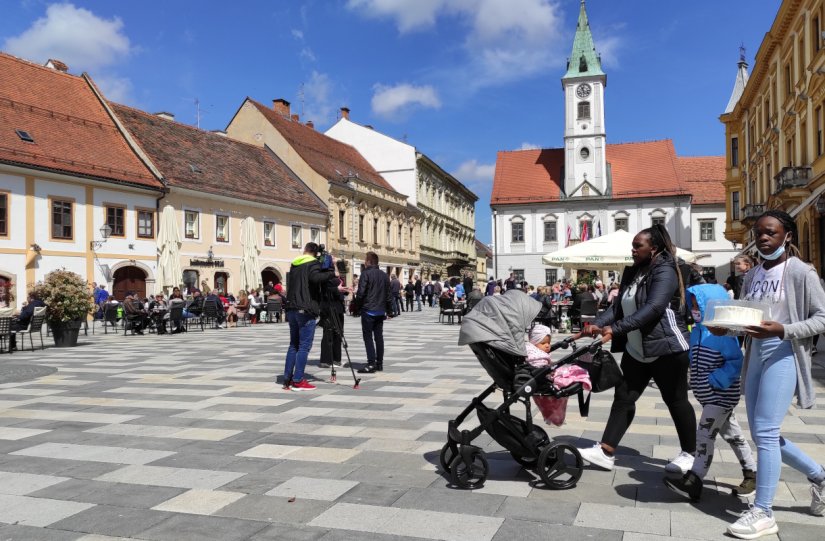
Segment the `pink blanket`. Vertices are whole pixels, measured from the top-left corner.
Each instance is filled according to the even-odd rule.
[[[568,398],[556,398],[545,396],[533,395],[534,402],[541,412],[546,423],[557,426],[561,426],[565,421]],[[587,370],[575,364],[567,364],[558,368],[547,377],[552,379],[553,383],[556,387],[561,389],[575,382],[581,382],[584,390],[591,391],[591,384]]]

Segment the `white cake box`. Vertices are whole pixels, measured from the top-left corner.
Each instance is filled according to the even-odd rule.
[[[723,299],[714,299],[707,302],[702,324],[709,327],[719,327],[740,333],[744,333],[747,326],[759,325],[763,321],[771,320],[771,308],[769,304],[754,301]]]

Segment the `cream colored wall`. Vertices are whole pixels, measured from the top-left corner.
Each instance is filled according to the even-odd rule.
[[[178,190],[172,187],[171,191],[161,202],[161,208],[168,204],[175,208],[179,230],[183,241],[181,248],[181,270],[198,270],[201,280],[208,277],[207,284],[213,288],[215,272],[225,272],[229,275],[227,285],[229,291],[237,293],[241,286],[240,275],[240,263],[243,256],[243,246],[241,242],[241,223],[248,216],[254,217],[256,224],[256,238],[260,252],[259,259],[261,270],[267,267],[275,268],[283,279],[291,261],[302,253],[304,243],[311,241],[311,228],[319,229],[320,242],[326,242],[326,216],[312,216],[270,207],[257,206],[223,198],[218,199]],[[200,212],[199,239],[185,239],[185,209]],[[229,216],[229,229],[228,242],[217,242],[216,237],[216,223],[218,214]],[[190,265],[190,259],[205,259],[211,246],[215,258],[225,261],[223,267],[195,267]],[[264,246],[264,222],[274,222],[276,231],[275,246]],[[302,237],[298,247],[293,248],[291,241],[291,228],[294,224],[302,227]]]

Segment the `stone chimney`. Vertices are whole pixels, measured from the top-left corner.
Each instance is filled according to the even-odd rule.
[[[299,122],[300,119],[298,114],[291,114],[291,120],[295,122]]]
[[[306,122],[306,126],[310,128],[314,129],[314,122],[310,120]]]
[[[68,66],[63,62],[59,60],[55,59],[49,59],[44,66],[61,72],[68,72]]]
[[[282,98],[273,100],[273,110],[277,113],[288,118],[290,114],[290,102]]]
[[[162,111],[160,112],[155,113],[155,115],[166,120],[173,121],[175,120],[175,116],[174,114],[169,112]]]
[[[350,110],[348,107],[341,107],[340,110],[340,115],[342,119],[346,119],[349,120],[349,116]]]

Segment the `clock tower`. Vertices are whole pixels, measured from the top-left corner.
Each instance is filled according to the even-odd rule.
[[[611,189],[607,171],[605,152],[606,144],[604,117],[604,90],[606,86],[606,74],[601,70],[601,58],[596,52],[585,8],[585,1],[581,0],[580,11],[571,54],[568,60],[566,73],[562,79],[562,85],[565,96],[565,121],[564,146],[565,152],[564,193],[566,198],[609,195]]]

